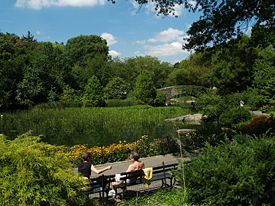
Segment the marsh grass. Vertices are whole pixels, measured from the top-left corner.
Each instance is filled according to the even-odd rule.
[[[72,108],[58,109],[34,110],[22,111],[14,113],[4,113],[2,118],[0,120],[0,132],[12,138],[17,136],[30,130],[32,130],[33,135],[44,135],[43,141],[53,144],[62,145],[74,145],[78,144],[99,145],[106,145],[125,140],[129,142],[135,141],[145,134],[158,138],[175,135],[175,127],[171,124],[164,123],[164,119],[187,114],[189,110],[179,107],[161,107],[139,106],[131,106],[127,107],[117,107],[113,108],[109,107],[105,108]]]

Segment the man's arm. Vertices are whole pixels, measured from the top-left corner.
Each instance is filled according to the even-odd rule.
[[[102,169],[96,169],[92,164],[91,167],[91,171],[97,174],[102,174],[100,173],[107,171],[105,170],[109,170],[113,168],[110,166],[108,166]]]

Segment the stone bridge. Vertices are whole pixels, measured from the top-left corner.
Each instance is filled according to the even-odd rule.
[[[179,89],[177,89],[177,86],[168,86],[170,87],[161,88],[156,90],[164,92],[166,96],[167,101],[168,100],[176,96],[181,94],[183,92]]]

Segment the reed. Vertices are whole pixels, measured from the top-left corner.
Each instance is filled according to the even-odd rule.
[[[32,129],[32,135],[43,135],[43,141],[53,144],[70,146],[80,144],[87,144],[92,146],[99,145],[97,146],[107,145],[125,140],[128,142],[132,142],[137,140],[143,135],[149,135],[154,138],[158,138],[175,135],[175,129],[173,125],[164,123],[164,119],[187,114],[189,110],[179,107],[159,107],[141,106],[140,106],[95,108],[73,108],[57,109],[35,110],[22,111],[14,113],[4,113],[2,118],[0,120],[0,132],[12,138],[13,138]]]

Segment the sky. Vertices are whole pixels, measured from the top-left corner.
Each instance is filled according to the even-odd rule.
[[[173,64],[186,58],[190,55],[190,52],[182,49],[183,38],[187,36],[186,32],[192,23],[200,18],[198,14],[190,13],[181,6],[176,5],[175,10],[178,17],[170,16],[157,16],[152,2],[142,7],[136,4],[134,0],[116,0],[116,4],[103,0],[0,0],[0,32],[5,33],[13,33],[19,36],[26,35],[29,30],[37,41],[62,42],[66,44],[68,39],[81,35],[97,35],[107,40],[109,48],[109,54],[114,57],[125,58],[148,55],[156,57],[162,61],[166,61]]]

